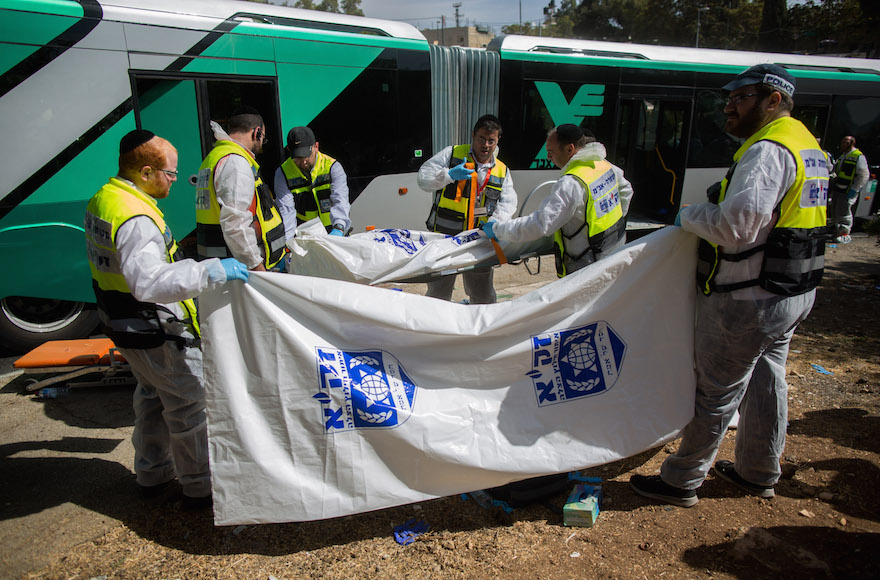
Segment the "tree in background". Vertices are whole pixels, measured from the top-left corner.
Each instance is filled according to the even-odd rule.
[[[544,36],[553,36],[676,46],[695,46],[698,10],[700,17],[700,47],[787,52],[863,53],[870,58],[878,54],[876,30],[880,29],[880,2],[876,0],[810,0],[787,7],[787,0],[583,0],[579,3],[572,0],[563,0],[557,11],[554,0],[547,6],[555,12],[555,23],[541,28]],[[539,29],[530,23],[505,27],[503,32],[537,35]]]

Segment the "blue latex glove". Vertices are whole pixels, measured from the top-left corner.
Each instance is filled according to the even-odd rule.
[[[335,229],[335,228],[331,230],[329,235],[334,236],[344,236],[344,232],[338,229]]]
[[[490,239],[497,239],[494,233],[494,223],[497,223],[493,220],[485,223],[482,227],[482,229]]]
[[[460,181],[465,180],[470,178],[473,172],[473,170],[465,168],[466,161],[461,162],[463,163],[449,169],[448,172],[449,176],[455,181]]]
[[[682,227],[681,226],[681,210],[679,210],[674,220],[674,226]]]
[[[244,264],[233,258],[220,259],[222,260],[220,262],[226,274],[227,281],[234,280],[241,280],[247,282],[250,273]]]
[[[401,545],[405,546],[413,543],[416,538],[429,530],[430,526],[425,521],[417,521],[413,518],[408,520],[403,524],[393,527],[393,533],[395,541]]]
[[[855,199],[858,197],[859,193],[858,191],[854,189],[850,189],[847,195],[848,199],[851,200]]]

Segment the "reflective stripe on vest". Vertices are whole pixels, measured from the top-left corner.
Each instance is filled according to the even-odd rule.
[[[471,191],[471,179],[465,180],[460,200],[456,202],[458,185],[463,182],[454,181],[441,190],[435,192],[433,204],[426,225],[429,231],[440,232],[451,235],[455,235],[465,230],[466,224],[471,220],[469,214]],[[495,164],[491,169],[485,186],[481,193],[475,192],[479,197],[475,202],[474,228],[479,228],[493,215],[501,196],[503,183],[507,173],[507,166],[496,158]],[[476,164],[470,153],[470,144],[465,144],[453,147],[449,168],[454,167],[465,161]],[[482,208],[479,213],[476,208]]]
[[[335,159],[318,151],[316,155],[316,162],[311,172],[310,179],[306,178],[300,169],[294,162],[292,158],[288,158],[281,166],[287,182],[287,186],[293,195],[297,216],[298,224],[308,221],[316,217],[320,217],[322,224],[328,228],[332,225],[330,210],[333,204],[331,197],[331,178],[330,171]]]
[[[707,295],[714,291],[727,292],[756,285],[777,295],[792,296],[810,291],[820,283],[824,265],[825,240],[827,236],[826,213],[829,180],[825,155],[812,135],[801,122],[789,117],[783,117],[768,124],[747,140],[734,155],[734,164],[722,182],[719,203],[723,201],[737,164],[749,147],[761,140],[773,141],[788,150],[796,161],[796,178],[773,213],[778,216],[765,244],[737,254],[720,253],[718,246],[701,239],[698,250],[697,283],[703,293]],[[765,252],[759,279],[724,285],[714,283],[720,260],[741,261],[761,251]]]
[[[570,164],[564,175],[570,175],[576,179],[585,187],[585,224],[570,236],[566,236],[560,227],[554,235],[554,252],[556,256],[557,276],[562,277],[568,274],[565,262],[566,256],[574,262],[592,251],[596,260],[601,259],[602,253],[614,247],[625,235],[625,224],[619,197],[619,182],[611,164],[604,160],[597,161],[576,161]],[[577,236],[585,236],[588,242],[585,250],[576,255],[570,252],[566,240],[573,240]]]
[[[248,210],[255,216],[252,225],[256,232],[264,259],[263,264],[268,270],[283,259],[286,247],[286,240],[283,223],[270,193],[261,178],[258,165],[252,156],[240,145],[231,141],[222,140],[217,142],[200,167],[196,187],[196,211],[197,251],[199,259],[215,257],[223,258],[232,256],[226,245],[220,225],[220,209],[214,185],[214,176],[217,165],[221,159],[232,153],[246,158],[254,173],[255,181],[255,196]]]
[[[152,198],[120,179],[113,178],[89,201],[84,222],[88,257],[98,309],[107,334],[118,347],[143,349],[157,347],[169,340],[177,342],[180,347],[190,343],[185,338],[167,335],[160,324],[157,308],[164,308],[158,305],[136,300],[123,276],[116,245],[116,237],[119,227],[130,219],[141,215],[149,217],[163,233],[166,249],[166,257],[169,263],[183,258],[161,212]],[[200,336],[195,301],[190,299],[179,302],[187,316],[182,322],[190,327],[195,337]]]
[[[860,150],[855,148],[840,158],[835,165],[835,170],[836,176],[834,180],[834,189],[845,192],[849,190],[855,177],[859,157],[863,154]]]

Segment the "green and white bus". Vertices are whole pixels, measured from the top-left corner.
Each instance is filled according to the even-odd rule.
[[[636,189],[629,222],[634,225],[670,223],[680,205],[702,200],[707,186],[723,177],[738,143],[723,132],[723,98],[718,88],[743,69],[763,61],[786,65],[798,79],[795,112],[833,152],[842,135],[853,134],[871,163],[880,158],[880,72],[878,61],[679,48],[513,36],[499,37],[485,50],[431,46],[420,32],[408,24],[230,0],[0,0],[0,128],[3,135],[0,178],[0,345],[20,352],[46,340],[85,336],[97,326],[81,221],[87,201],[116,170],[119,138],[133,128],[146,128],[167,138],[178,148],[181,178],[160,206],[185,249],[194,242],[194,175],[213,142],[208,120],[223,120],[239,103],[254,106],[266,120],[270,140],[260,161],[268,183],[282,160],[285,132],[295,125],[311,125],[324,151],[340,160],[349,176],[355,232],[367,226],[423,229],[431,198],[416,187],[415,173],[427,158],[447,145],[468,142],[473,121],[486,112],[498,115],[504,127],[500,155],[513,172],[522,212],[534,209],[559,174],[547,166],[543,146],[547,129],[570,121],[592,129],[606,145],[610,160],[623,168]]]
[[[1,0],[0,7],[0,127],[3,133],[0,178],[0,266],[5,273],[0,288],[0,344],[21,351],[47,340],[80,336],[95,329],[94,298],[86,260],[82,220],[87,201],[116,170],[119,138],[136,127],[147,128],[171,141],[178,149],[181,178],[160,205],[171,228],[186,247],[195,225],[194,179],[202,159],[213,142],[208,120],[225,118],[238,104],[247,103],[262,112],[270,139],[260,160],[268,183],[282,159],[285,134],[293,126],[309,124],[315,131],[325,151],[343,161],[355,196],[380,175],[414,174],[430,147],[430,63],[428,42],[411,25],[253,3],[216,0]]]

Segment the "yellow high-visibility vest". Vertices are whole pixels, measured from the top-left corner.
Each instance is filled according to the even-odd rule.
[[[286,240],[283,223],[270,192],[263,182],[259,172],[259,163],[240,145],[232,141],[219,140],[203,162],[199,170],[196,188],[196,215],[197,251],[199,259],[215,257],[224,258],[232,256],[225,242],[220,224],[220,209],[214,186],[214,175],[217,165],[222,158],[232,154],[240,155],[246,159],[252,168],[255,179],[255,191],[254,200],[249,208],[254,217],[253,226],[257,233],[264,259],[263,265],[268,270],[280,262],[286,251]]]
[[[435,193],[432,207],[426,225],[429,231],[435,231],[455,235],[465,230],[468,223],[472,222],[474,228],[479,228],[491,217],[500,199],[504,180],[507,173],[507,166],[496,158],[482,192],[473,192],[470,179],[463,182],[455,181]],[[470,152],[470,144],[465,144],[453,147],[449,168],[454,167],[465,161],[476,164]],[[470,199],[473,194],[479,196],[478,201],[473,206],[486,209],[480,216],[470,216]],[[461,196],[458,195],[461,187]]]
[[[734,155],[734,164],[721,184],[721,190],[718,203],[723,202],[730,181],[735,173],[737,164],[749,147],[761,140],[773,141],[786,148],[797,162],[796,178],[776,208],[777,220],[765,244],[737,254],[723,254],[716,245],[701,239],[698,250],[697,283],[703,293],[709,295],[712,291],[727,292],[756,285],[775,294],[790,296],[806,293],[816,287],[821,281],[824,264],[825,241],[827,237],[826,214],[829,180],[825,155],[815,138],[800,121],[789,117],[783,117],[767,124],[747,140]],[[737,261],[745,259],[760,251],[765,251],[762,268],[758,279],[720,286],[714,282],[720,260]]]
[[[190,343],[185,338],[166,335],[159,321],[157,305],[136,300],[123,276],[116,245],[116,237],[119,227],[130,219],[141,215],[149,217],[164,235],[168,263],[184,258],[154,199],[120,179],[112,178],[89,202],[84,220],[88,257],[99,313],[107,334],[117,346],[125,348],[154,348],[170,340],[182,346]],[[195,300],[189,299],[179,302],[187,317],[183,322],[189,325],[195,338],[200,336]]]
[[[568,274],[565,262],[566,256],[575,261],[592,251],[598,260],[605,251],[615,246],[625,235],[625,222],[619,197],[619,182],[611,164],[603,159],[595,161],[575,161],[569,164],[565,174],[574,177],[585,187],[585,224],[571,236],[566,236],[560,228],[554,235],[557,275],[563,277]],[[585,236],[589,243],[584,251],[577,255],[572,254],[567,247],[566,240],[571,240],[576,236]]]
[[[293,195],[298,224],[308,221],[316,217],[320,217],[322,224],[328,228],[332,226],[330,211],[332,206],[331,193],[331,179],[330,170],[336,159],[317,151],[315,164],[311,171],[311,174],[308,179],[294,162],[292,158],[288,158],[281,166],[287,182],[287,186]]]

